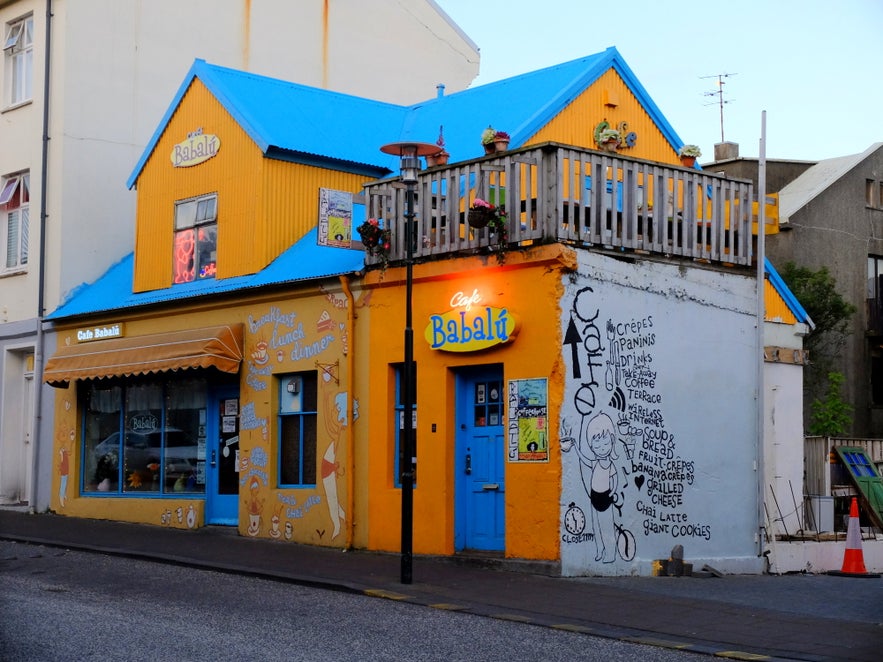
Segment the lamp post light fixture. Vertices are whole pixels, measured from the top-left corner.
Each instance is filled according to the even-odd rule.
[[[438,145],[418,142],[400,142],[383,145],[380,149],[383,153],[399,156],[402,181],[406,185],[405,226],[404,238],[406,246],[406,296],[404,340],[404,360],[402,380],[403,412],[403,423],[399,447],[399,465],[402,496],[401,513],[401,584],[412,584],[413,538],[413,494],[415,463],[415,449],[413,423],[412,417],[415,405],[415,368],[413,352],[412,304],[414,247],[416,241],[414,222],[414,191],[420,166],[420,157],[434,154],[439,151]]]

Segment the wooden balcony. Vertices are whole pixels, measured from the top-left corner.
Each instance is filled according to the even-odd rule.
[[[756,209],[751,182],[684,168],[555,143],[542,144],[421,171],[415,190],[415,259],[436,259],[453,255],[488,252],[496,242],[491,230],[471,228],[467,213],[475,197],[505,207],[508,225],[507,250],[539,243],[562,242],[582,247],[690,258],[710,263],[748,265],[752,262],[752,207]],[[406,259],[405,220],[406,189],[398,177],[370,183],[364,187],[367,217],[381,219],[391,230],[390,262]],[[379,260],[368,256],[369,265]]]

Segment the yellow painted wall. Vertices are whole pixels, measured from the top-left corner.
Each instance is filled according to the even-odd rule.
[[[144,314],[92,320],[84,326],[123,321],[127,337],[224,324],[244,324],[244,358],[239,376],[241,412],[250,411],[240,417],[240,454],[249,466],[240,473],[239,528],[240,535],[285,539],[286,523],[291,523],[292,542],[348,547],[352,526],[350,427],[348,411],[342,421],[337,406],[339,394],[346,403],[351,394],[351,334],[348,297],[337,282],[331,281],[324,287],[312,286],[303,290],[182,308]],[[69,389],[56,389],[53,482],[51,508],[62,515],[136,522],[183,528],[203,526],[205,519],[203,498],[78,496],[82,446],[80,435],[82,416],[75,383]],[[318,371],[318,403],[317,485],[310,488],[278,488],[278,375],[304,371]],[[76,343],[76,327],[59,329],[59,344]],[[59,471],[63,451],[69,458],[69,474],[64,487]],[[253,511],[258,517],[257,530],[249,528],[249,516]],[[267,343],[267,362],[259,350],[260,342]],[[102,341],[92,343],[97,350]]]
[[[417,366],[417,486],[414,491],[414,552],[446,555],[454,552],[455,369],[465,366],[503,364],[504,383],[511,379],[547,378],[549,387],[548,421],[558,420],[562,391],[559,299],[562,275],[574,266],[570,250],[556,244],[507,255],[505,265],[499,266],[494,258],[472,257],[415,266],[413,303],[414,355]],[[394,487],[394,374],[389,365],[403,361],[404,311],[403,269],[389,269],[382,276],[376,271],[369,273],[356,309],[358,317],[356,389],[359,395],[360,419],[355,430],[362,446],[357,452],[359,500],[367,499],[366,522],[357,521],[356,546],[393,551],[400,549],[401,491]],[[558,429],[551,429],[549,462],[505,463],[506,556],[550,560],[559,558],[560,447],[554,441]],[[479,352],[455,353],[433,350],[422,334],[432,315],[448,312],[453,294],[480,291],[483,305],[505,308],[518,320],[517,337],[505,344]]]
[[[527,140],[525,144],[535,144],[547,141],[554,141],[595,149],[594,132],[596,126],[604,120],[615,129],[622,122],[627,122],[627,131],[634,131],[638,137],[633,148],[620,147],[619,155],[671,164],[681,165],[677,153],[668,142],[638,100],[615,71],[610,69],[534,135]]]
[[[224,278],[257,272],[317,225],[320,187],[360,193],[366,176],[264,158],[259,148],[197,78],[182,99],[136,181],[138,197],[136,219],[135,271],[134,290],[138,292],[170,287],[172,278],[174,211],[176,201],[214,192],[218,193],[218,216],[217,277]],[[201,128],[203,133],[217,136],[220,141],[219,152],[212,158],[191,167],[174,167],[170,157],[176,145]]]

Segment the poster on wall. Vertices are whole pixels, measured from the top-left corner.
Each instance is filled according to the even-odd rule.
[[[318,244],[322,246],[349,248],[351,244],[352,232],[353,194],[349,192],[320,188],[319,197]]]
[[[548,386],[546,378],[535,378],[533,379],[509,380],[508,385],[509,400],[508,441],[508,462],[548,462],[547,405]]]

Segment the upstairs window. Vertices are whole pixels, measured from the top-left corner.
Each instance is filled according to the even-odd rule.
[[[7,25],[3,48],[5,56],[5,68],[8,84],[7,88],[8,102],[10,106],[20,104],[31,100],[33,89],[33,17],[29,16]]]
[[[178,202],[175,206],[175,223],[173,273],[173,282],[177,284],[214,277],[216,273],[217,245],[217,194],[211,194]]]
[[[868,259],[867,283],[866,296],[867,330],[874,332],[883,332],[883,257],[870,255]]]
[[[0,223],[3,227],[0,241],[4,242],[3,246],[5,257],[4,270],[9,271],[25,270],[28,260],[29,210],[29,174],[24,173],[3,179],[0,191]]]

